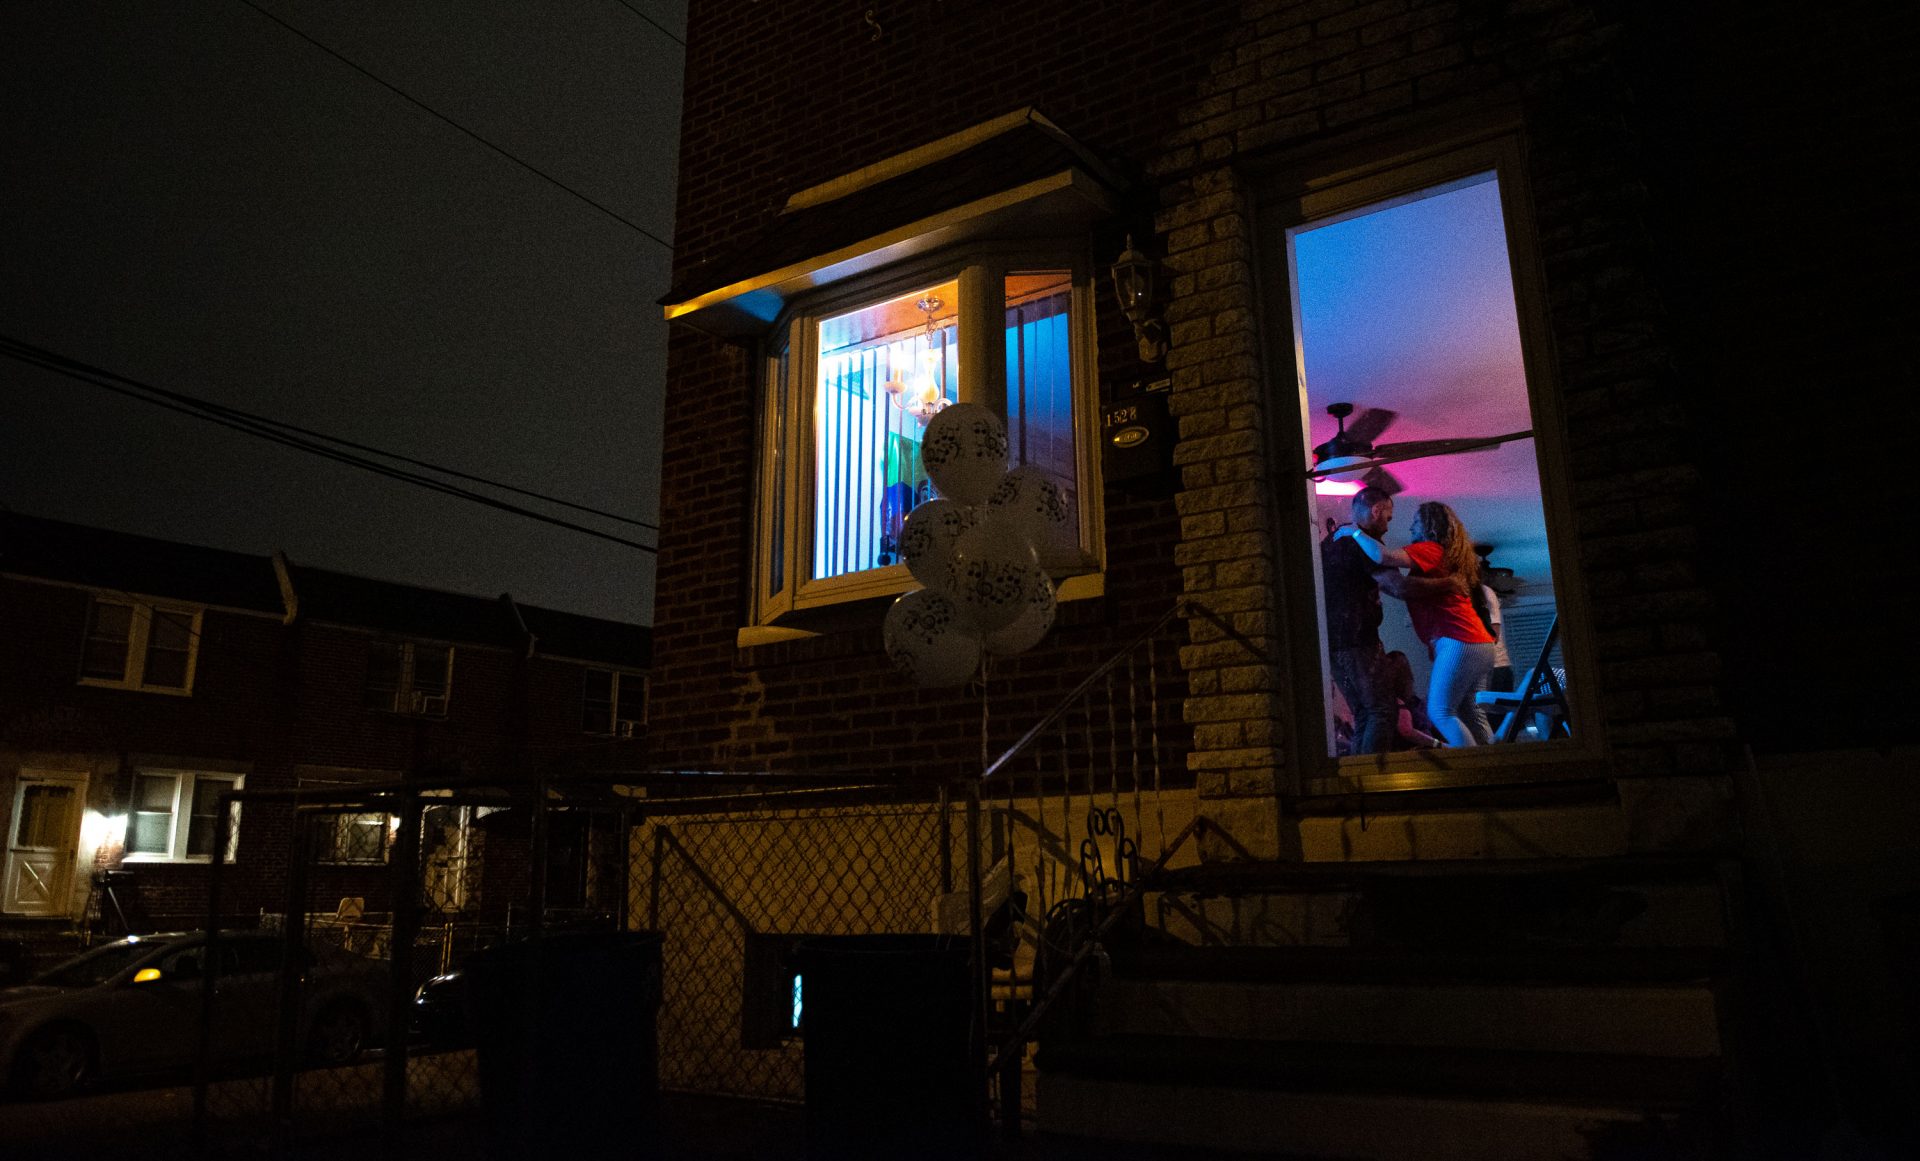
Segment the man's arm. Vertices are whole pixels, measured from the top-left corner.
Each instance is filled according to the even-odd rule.
[[[1366,532],[1357,529],[1351,534],[1354,541],[1375,564],[1398,568],[1409,568],[1414,566],[1414,562],[1403,549],[1384,546],[1382,542]]]
[[[1403,601],[1410,599],[1427,599],[1467,593],[1467,587],[1463,578],[1456,574],[1439,577],[1411,577],[1389,568],[1372,573],[1381,590]]]

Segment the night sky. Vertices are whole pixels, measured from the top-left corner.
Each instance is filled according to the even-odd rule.
[[[656,521],[665,328],[654,302],[667,287],[671,253],[634,226],[671,242],[685,0],[569,0],[559,5],[443,0],[255,0],[265,11],[632,224],[625,224],[464,134],[239,0],[174,7],[78,1],[8,5],[0,19],[0,333],[160,386],[646,521]],[[632,621],[652,620],[652,555],[335,465],[8,360],[0,360],[0,502],[18,512],[249,552],[283,549],[297,562]],[[652,530],[550,511],[650,545]]]

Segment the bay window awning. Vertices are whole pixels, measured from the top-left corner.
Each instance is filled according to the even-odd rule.
[[[981,239],[1066,238],[1085,231],[1092,223],[1119,212],[1122,185],[1098,159],[1037,112],[1028,107],[797,193],[760,234],[720,259],[686,273],[661,301],[666,319],[726,338],[742,339],[760,335],[796,294],[950,246]]]

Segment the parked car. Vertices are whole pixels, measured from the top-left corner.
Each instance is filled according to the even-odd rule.
[[[207,944],[203,933],[171,933],[128,937],[88,951],[16,987],[0,989],[0,1065],[12,1091],[34,1100],[68,1096],[97,1080],[191,1066],[198,1050]],[[336,1065],[350,1061],[381,1034],[387,974],[384,965],[336,952],[308,952],[301,955],[301,1008],[296,1026],[301,1057],[316,1065]],[[269,1058],[280,1023],[278,1018],[285,940],[277,933],[238,932],[220,934],[209,1045],[212,1060],[224,1063]]]
[[[433,1048],[454,1048],[471,1046],[472,1040],[468,1002],[469,991],[464,967],[435,976],[421,985],[415,994],[409,1030],[416,1039]]]

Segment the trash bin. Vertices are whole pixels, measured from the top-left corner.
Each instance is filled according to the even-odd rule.
[[[657,1012],[661,999],[661,935],[654,932],[594,932],[557,935],[483,950],[467,960],[468,998],[483,1103],[491,1126],[489,1141],[494,1156],[653,1157],[659,1151]]]
[[[974,1065],[967,942],[958,937],[902,935],[814,937],[801,942],[794,953],[801,980],[807,1154],[815,1159],[975,1157],[984,1127],[984,1077]]]

